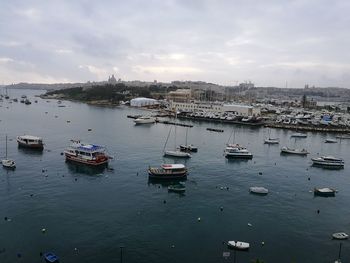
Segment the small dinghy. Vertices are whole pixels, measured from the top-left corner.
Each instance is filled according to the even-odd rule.
[[[325,140],[325,143],[337,143],[337,141],[338,140],[329,138]]]
[[[58,255],[57,257],[54,253],[50,252],[48,252],[44,254],[44,258],[46,263],[58,263],[59,261]]]
[[[227,242],[228,247],[239,250],[248,250],[250,246],[250,244],[246,242],[236,241],[228,241],[228,244]]]
[[[314,191],[314,195],[319,196],[330,197],[334,197],[335,195],[336,190],[329,188],[315,188]]]
[[[250,187],[249,189],[250,193],[254,194],[263,195],[267,195],[268,193],[268,189],[267,189],[263,187]]]
[[[171,192],[176,192],[180,193],[185,192],[186,188],[184,184],[178,183],[180,184],[176,184],[168,186],[168,191]]]
[[[338,232],[340,233],[333,233],[332,235],[333,239],[342,240],[348,239],[349,237],[349,235],[343,232]]]

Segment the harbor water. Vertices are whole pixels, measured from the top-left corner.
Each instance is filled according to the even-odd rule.
[[[122,262],[174,263],[179,262],[234,262],[234,253],[225,246],[228,239],[249,242],[251,247],[248,252],[236,252],[236,262],[249,262],[258,258],[266,262],[333,262],[338,256],[339,241],[332,240],[331,235],[335,232],[350,232],[350,173],[350,140],[343,140],[333,144],[324,143],[325,139],[335,135],[319,133],[307,133],[307,139],[297,139],[289,137],[294,131],[271,129],[271,137],[280,137],[280,145],[264,145],[263,141],[268,135],[268,129],[200,122],[182,121],[194,126],[188,130],[188,142],[198,146],[199,150],[188,160],[165,158],[161,154],[171,125],[159,124],[134,126],[133,120],[125,116],[132,114],[142,114],[146,112],[126,107],[108,108],[91,106],[81,103],[63,101],[61,105],[55,100],[48,101],[33,97],[41,91],[19,90],[10,90],[11,99],[26,94],[32,102],[31,106],[3,99],[0,103],[0,155],[5,156],[5,135],[8,134],[8,157],[16,161],[17,167],[13,172],[0,168],[0,263],[25,262],[43,262],[39,252],[51,251],[59,256],[62,263],[121,262],[120,253],[123,246]],[[114,157],[107,169],[96,169],[65,162],[62,152],[72,139],[104,145]],[[174,162],[185,164],[189,170],[185,194],[168,192],[167,184],[148,181],[147,167]],[[222,153],[234,128],[234,142],[247,147],[254,155],[252,160],[226,160]],[[311,156],[332,155],[345,159],[345,169],[331,170],[311,166]],[[42,153],[17,148],[16,135],[28,134],[43,137],[45,148]],[[306,157],[279,154],[282,146],[305,148],[311,153]],[[314,197],[313,187],[330,187],[338,190],[334,198]],[[248,193],[251,186],[262,186],[269,189],[268,196],[259,196]],[[185,143],[186,127],[176,127],[176,144]],[[350,261],[350,246],[347,240],[342,243],[342,262]],[[174,136],[173,132],[169,139],[167,148],[174,149]],[[223,133],[206,131],[207,127],[223,129]],[[227,260],[223,256],[223,252],[231,252]]]

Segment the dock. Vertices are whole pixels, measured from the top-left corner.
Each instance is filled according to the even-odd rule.
[[[348,128],[341,128],[333,126],[322,126],[324,127],[309,125],[295,125],[276,123],[272,122],[270,123],[266,122],[268,123],[265,123],[265,127],[272,128],[286,129],[293,130],[304,131],[317,132],[321,132],[340,133],[350,133],[350,129]]]

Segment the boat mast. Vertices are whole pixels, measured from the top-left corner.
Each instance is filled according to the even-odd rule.
[[[188,132],[188,128],[187,126],[186,133],[186,140],[185,144],[187,147],[187,140]]]
[[[226,145],[228,145],[233,134],[234,133],[234,129],[233,129],[227,142]]]
[[[7,133],[6,135],[6,141],[5,154],[5,159],[7,159]]]
[[[175,133],[174,131],[175,135],[174,142],[175,143],[174,147],[175,145],[174,149],[176,152],[176,124],[175,127]]]
[[[173,127],[171,127],[168,134],[165,144],[163,150],[164,153],[165,151],[165,149],[170,135],[172,128]]]

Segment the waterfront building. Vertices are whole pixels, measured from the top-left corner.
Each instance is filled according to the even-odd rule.
[[[192,102],[188,103],[184,102],[180,102],[170,101],[170,107],[173,111],[188,112],[193,112],[198,111],[218,113],[230,112],[234,112],[238,115],[245,116],[255,116],[260,115],[260,109],[253,106],[246,105],[240,104],[232,104],[217,102],[205,103],[207,102]]]

